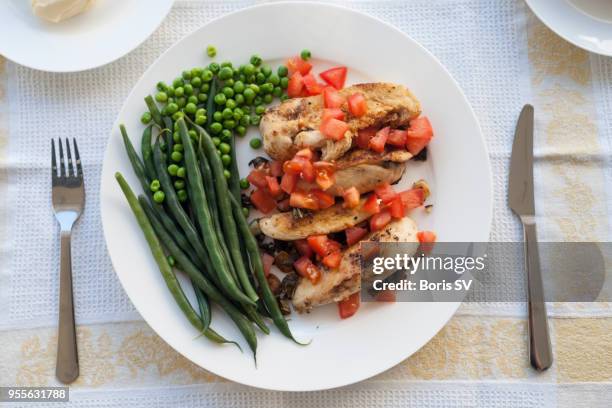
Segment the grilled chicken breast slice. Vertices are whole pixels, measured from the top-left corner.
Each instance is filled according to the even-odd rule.
[[[340,107],[347,115],[349,128],[344,138],[337,142],[324,140],[318,130],[320,126],[323,110],[323,98],[319,95],[301,98],[293,98],[267,110],[260,123],[260,130],[263,136],[264,146],[265,151],[274,159],[283,161],[291,159],[297,151],[305,147],[322,148],[321,160],[333,160],[342,156],[352,146],[348,142],[359,130],[372,126],[386,126],[399,127],[408,125],[409,121],[420,114],[421,110],[420,104],[414,95],[405,87],[400,84],[382,83],[368,83],[353,85],[338,92],[345,97],[360,91],[365,97],[367,105],[367,113],[360,117],[354,117],[348,114],[348,107],[346,102]],[[308,134],[300,135],[304,132]]]
[[[262,233],[269,237],[280,240],[289,241],[308,238],[307,237],[312,235],[327,234],[344,230],[345,229],[354,226],[367,219],[371,215],[361,209],[366,199],[362,199],[359,206],[353,209],[342,208],[342,204],[337,204],[326,209],[309,214],[303,218],[298,219],[293,216],[292,212],[279,213],[259,220],[259,226]]]
[[[343,252],[341,263],[337,270],[329,270],[322,265],[318,265],[323,274],[321,279],[315,286],[307,279],[302,278],[295,290],[292,301],[295,309],[301,313],[310,311],[313,307],[342,300],[361,289],[361,265],[360,244],[356,243]],[[417,243],[417,227],[412,219],[406,217],[390,223],[383,229],[369,234],[363,241],[386,242],[410,242]]]

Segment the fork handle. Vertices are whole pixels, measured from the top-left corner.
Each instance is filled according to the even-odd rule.
[[[56,376],[60,382],[67,384],[71,383],[78,377],[79,373],[76,334],[74,313],[72,281],[71,252],[71,236],[69,231],[62,231],[60,241],[60,291],[58,337],[57,359],[56,366]]]
[[[532,366],[540,371],[548,369],[552,364],[553,359],[549,334],[548,323],[543,291],[543,286],[540,265],[535,222],[531,220],[524,222],[525,246],[525,253],[527,274],[528,292],[528,320],[529,342],[530,361]]]

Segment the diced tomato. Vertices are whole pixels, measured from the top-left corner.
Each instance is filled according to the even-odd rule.
[[[289,80],[287,88],[287,95],[290,97],[297,97],[301,96],[301,93],[304,86],[303,78],[300,72],[296,72],[292,74]]]
[[[290,196],[290,204],[292,207],[308,209],[313,210],[319,210],[319,204],[317,199],[308,193],[301,190],[294,190]]]
[[[403,202],[400,196],[396,196],[390,203],[389,208],[390,213],[393,218],[399,219],[403,218],[405,214],[405,210]]]
[[[280,186],[282,190],[289,194],[291,194],[294,190],[297,184],[299,178],[299,174],[285,173],[282,178],[281,181]]]
[[[409,211],[422,205],[424,201],[424,191],[420,188],[412,188],[414,189],[407,190],[399,193],[405,209],[405,211]]]
[[[287,173],[288,174],[299,175],[302,169],[302,160],[298,160],[294,159],[288,160],[284,162],[283,166],[283,170],[286,176]]]
[[[418,231],[417,234],[417,238],[420,242],[420,246],[419,248],[422,253],[428,254],[432,251],[435,243],[437,239],[437,237],[435,233],[431,231]]]
[[[313,65],[304,60],[299,56],[295,56],[286,61],[286,65],[288,69],[290,75],[298,71],[301,75],[305,75],[309,73]]]
[[[319,209],[323,209],[328,208],[334,205],[335,201],[334,196],[331,195],[321,190],[315,189],[314,189],[310,191],[310,193],[316,200],[318,204]]]
[[[274,262],[274,258],[273,256],[269,254],[264,252],[262,255],[262,261],[264,270],[264,274],[266,277],[270,274],[271,268]]]
[[[433,130],[429,121],[428,118],[423,116],[424,117],[418,117],[410,121],[410,127],[407,131],[406,148],[411,154],[416,155],[428,144],[433,136]]]
[[[340,318],[344,319],[348,318],[352,316],[356,313],[360,306],[360,292],[356,292],[345,299],[339,302],[338,303],[338,307]]]
[[[272,160],[269,165],[270,175],[274,176],[275,177],[281,177],[283,174],[283,167],[282,162],[276,160]]]
[[[310,182],[314,182],[316,177],[315,170],[313,165],[311,161],[306,160],[303,163],[302,171],[301,171],[300,175],[305,181]]]
[[[390,203],[393,199],[397,197],[398,195],[393,188],[388,182],[378,185],[374,190],[375,194],[380,198],[383,203],[386,204]]]
[[[324,88],[322,92],[323,96],[324,104],[325,108],[340,108],[345,101],[345,99],[337,90],[330,86]]]
[[[345,113],[339,108],[326,108],[323,110],[322,121],[324,121],[329,118],[333,118],[344,121],[345,119]]]
[[[356,93],[351,95],[347,98],[349,110],[352,115],[358,117],[362,116],[367,113],[367,104],[364,95],[361,93]]]
[[[266,177],[268,190],[270,194],[274,197],[278,197],[282,192],[277,177],[267,176]]]
[[[357,139],[356,141],[359,148],[364,149],[368,149],[370,140],[376,135],[377,129],[374,127],[367,127],[369,128],[362,129],[358,131]]]
[[[261,189],[255,189],[251,194],[250,198],[251,202],[255,205],[258,210],[265,214],[269,213],[276,208],[276,202],[272,196],[271,196],[265,191]]]
[[[407,141],[407,131],[404,130],[394,129],[390,131],[389,136],[386,143],[395,146],[402,147],[406,145]]]
[[[384,148],[389,134],[390,128],[386,127],[376,132],[375,136],[369,140],[368,147],[372,150],[376,152],[380,153],[384,152]]]
[[[342,255],[340,251],[334,251],[322,259],[322,263],[327,267],[331,269],[337,269],[340,264],[342,257]]]
[[[313,254],[314,256],[314,252],[312,249],[309,245],[306,239],[300,239],[302,240],[298,240],[294,241],[294,244],[299,254],[308,258],[312,258]]]
[[[360,200],[360,196],[359,192],[356,187],[353,186],[343,192],[343,196],[344,202],[343,207],[346,208],[354,208],[358,206]]]
[[[375,194],[371,194],[368,198],[364,204],[363,208],[367,213],[371,214],[375,214],[380,212],[380,205],[379,205],[377,196]]]
[[[378,213],[373,215],[370,219],[370,231],[377,231],[383,229],[391,220],[391,214],[388,209],[384,209]]]
[[[295,157],[300,157],[304,158],[308,160],[313,160],[314,154],[313,156],[313,152],[310,148],[306,148],[298,151],[294,156]]]
[[[359,242],[367,233],[368,232],[366,228],[358,227],[350,227],[345,230],[345,231],[347,243],[350,247],[351,246]]]
[[[322,88],[315,78],[312,73],[308,73],[308,74],[303,76],[303,83],[306,90],[309,96],[313,95],[317,95],[321,93],[322,92]]]
[[[324,161],[319,161],[312,164],[315,170],[316,180],[317,185],[323,190],[326,190],[330,187],[335,183],[335,179],[334,175],[335,167],[333,163]]]
[[[375,299],[378,302],[387,302],[392,303],[396,302],[396,295],[395,291],[391,290],[382,290],[377,292]]]
[[[321,257],[328,255],[328,237],[325,235],[313,235],[308,237],[307,238],[307,242],[310,247],[315,253]]]
[[[347,68],[343,66],[338,66],[340,67],[335,67],[322,72],[319,75],[324,81],[338,90],[343,88],[346,78],[347,72]]]
[[[266,174],[263,170],[255,169],[250,172],[251,173],[247,176],[247,180],[253,185],[259,188],[265,188],[269,185],[266,179]]]
[[[290,203],[290,199],[288,198],[282,200],[277,202],[277,207],[279,211],[284,212],[289,211],[291,208]]]
[[[348,124],[346,122],[333,118],[329,118],[322,122],[320,126],[320,130],[326,138],[328,138],[337,141],[342,139],[349,128]]]
[[[317,284],[321,278],[321,272],[312,262],[308,257],[303,256],[294,262],[294,267],[298,273],[300,275],[310,280],[313,284]]]
[[[286,161],[283,165],[283,169],[286,174],[292,174],[294,175],[298,174],[305,180],[312,183],[315,179],[315,171],[311,161],[304,156],[300,156],[296,154],[296,155],[293,159]],[[311,150],[305,150],[298,152],[298,154],[301,152],[306,152]]]

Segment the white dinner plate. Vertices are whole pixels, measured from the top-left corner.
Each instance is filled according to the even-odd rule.
[[[526,2],[537,17],[548,27],[565,40],[579,47],[592,52],[612,57],[612,1],[608,0],[526,0]]]
[[[215,44],[219,50],[218,59],[244,63],[255,51],[274,66],[305,48],[312,50],[316,72],[335,63],[349,66],[348,83],[367,81],[389,81],[404,84],[414,91],[435,128],[435,136],[429,148],[430,158],[425,162],[411,163],[398,188],[408,188],[419,178],[426,178],[432,185],[434,210],[430,215],[417,210],[415,217],[421,229],[435,230],[442,241],[488,241],[492,210],[491,177],[487,152],[477,120],[462,91],[441,64],[424,48],[398,30],[372,17],[340,7],[311,3],[277,3],[257,6],[227,15],[211,22],[178,42],[154,63],[135,86],[124,105],[113,128],[105,156],[101,187],[101,209],[106,242],[115,269],[128,295],[145,320],[173,348],[200,366],[221,376],[243,384],[274,390],[316,390],[332,388],[360,381],[394,366],[418,350],[442,328],[457,309],[459,303],[424,303],[364,304],[355,316],[340,321],[335,304],[319,308],[308,315],[292,315],[290,325],[297,339],[313,341],[309,346],[300,346],[289,341],[273,328],[270,336],[260,335],[256,367],[249,352],[241,354],[232,346],[215,346],[200,337],[185,319],[166,288],[141,232],[114,178],[115,171],[121,171],[135,189],[138,185],[123,148],[118,126],[124,122],[134,143],[138,144],[143,127],[138,120],[145,107],[142,98],[155,91],[154,85],[160,80],[170,81],[185,68],[207,64],[202,52],[204,45]],[[247,141],[258,133],[252,128],[249,134],[237,144],[241,175],[247,175],[249,160],[262,151],[254,152]],[[213,327],[230,338],[240,339],[240,334],[219,311],[213,319]]]
[[[123,56],[138,46],[155,31],[170,10],[174,0],[96,0],[89,10],[70,19],[57,23],[50,23],[35,16],[31,10],[31,0],[1,0],[0,8],[0,54],[17,63],[35,69],[52,72],[70,72],[81,71],[105,65]]]

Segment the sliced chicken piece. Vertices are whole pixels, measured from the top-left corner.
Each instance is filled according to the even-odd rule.
[[[353,186],[357,188],[361,194],[371,191],[377,186],[385,182],[392,184],[401,178],[406,168],[406,162],[413,157],[407,150],[394,150],[383,153],[378,153],[371,151],[358,149],[350,152],[336,161],[335,183],[325,191],[333,195],[341,196],[343,191]],[[304,182],[302,179],[297,187],[307,190],[313,188],[318,188],[315,184]]]
[[[361,263],[360,244],[357,243],[345,250],[339,267],[335,270],[330,270],[319,264],[323,275],[320,281],[314,286],[308,279],[301,279],[293,295],[293,304],[296,310],[301,313],[310,311],[313,307],[342,300],[361,289]],[[370,234],[362,241],[385,242],[410,242],[415,243],[415,251],[417,246],[417,227],[413,220],[407,217],[390,223],[382,230]]]
[[[333,232],[337,232],[356,225],[368,218],[370,214],[363,211],[362,207],[366,199],[362,199],[359,206],[353,209],[342,208],[342,204],[338,204],[323,210],[308,214],[303,218],[295,219],[291,211],[277,214],[264,218],[259,221],[259,226],[262,233],[269,237],[280,240],[288,241],[304,239],[311,235],[328,234]]]
[[[358,130],[372,126],[381,127],[385,126],[398,127],[407,126],[410,120],[420,114],[420,104],[413,94],[404,86],[390,83],[364,83],[345,88],[339,91],[341,95],[346,97],[354,93],[359,92],[365,96],[367,107],[367,113],[360,117],[354,117],[348,114],[348,107],[346,101],[341,108],[347,115],[347,121],[349,129],[342,140],[336,142],[332,141],[322,146],[321,134],[318,132],[324,107],[321,95],[301,98],[293,98],[267,110],[260,123],[260,130],[263,136],[265,150],[273,159],[283,161],[291,159],[298,150],[305,147],[322,148],[322,160],[333,160],[339,158],[351,147],[346,139],[352,138]],[[306,136],[301,134],[307,132]]]

